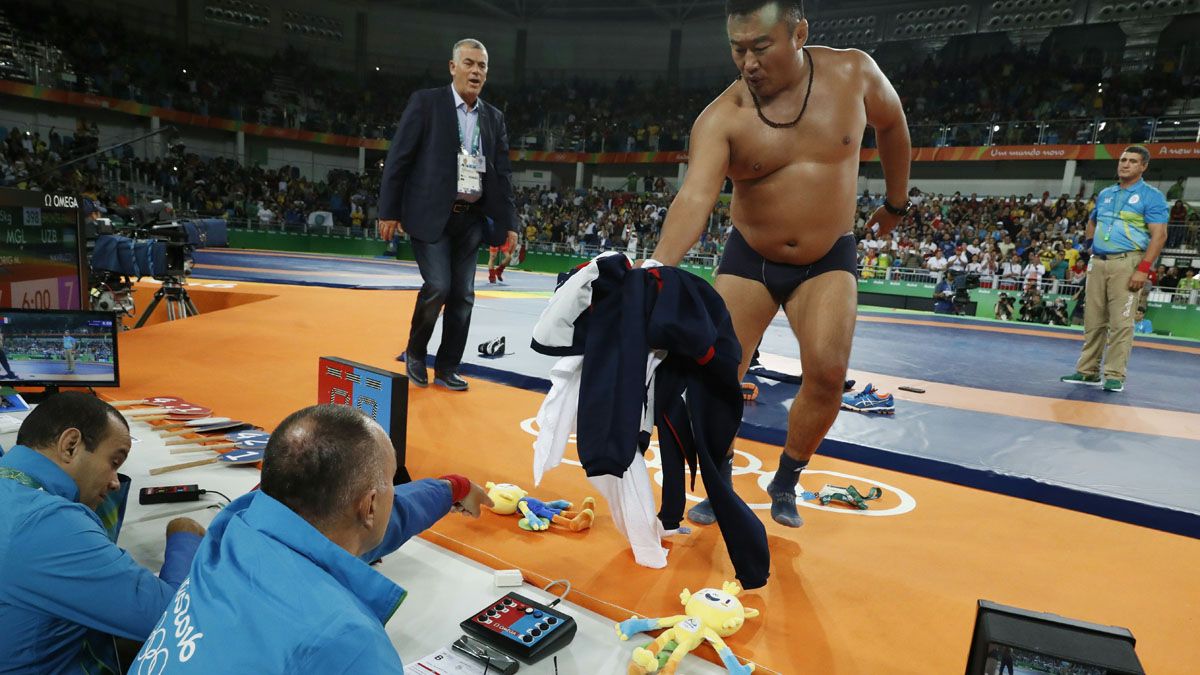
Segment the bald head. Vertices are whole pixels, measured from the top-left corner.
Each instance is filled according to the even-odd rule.
[[[361,412],[348,406],[321,405],[305,408],[290,415],[275,429],[265,450],[261,481],[261,490],[279,501],[318,528],[335,524],[351,515],[355,501],[372,489],[390,485],[389,458],[395,455],[390,441],[379,425]]]

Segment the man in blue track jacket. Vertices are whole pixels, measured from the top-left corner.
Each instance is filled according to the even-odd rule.
[[[0,460],[0,674],[119,673],[114,636],[142,642],[150,633],[187,572],[205,529],[191,519],[179,518],[168,524],[164,563],[158,577],[115,545],[119,504],[110,498],[123,488],[116,473],[130,452],[131,440],[127,423],[115,409],[93,396],[75,391],[48,397],[26,417],[18,433],[17,445]]]
[[[139,675],[167,673],[403,673],[402,664],[383,627],[406,596],[406,591],[366,563],[393,551],[454,508],[477,518],[480,507],[492,505],[482,488],[459,476],[420,480],[393,488],[390,481],[396,470],[395,452],[384,430],[359,411],[345,406],[314,406],[291,414],[273,433],[265,451],[261,490],[239,497],[215,519],[186,579],[130,669]]]

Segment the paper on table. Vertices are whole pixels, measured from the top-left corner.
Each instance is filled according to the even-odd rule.
[[[465,655],[460,654],[448,648],[443,648],[413,663],[407,664],[405,668],[405,675],[483,675],[485,671],[484,664]]]

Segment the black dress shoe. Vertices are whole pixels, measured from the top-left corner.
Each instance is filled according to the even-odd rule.
[[[452,391],[467,391],[469,384],[454,372],[450,372],[435,372],[435,384],[446,388]]]
[[[429,383],[426,361],[422,358],[418,358],[406,352],[405,354],[401,355],[406,365],[406,373],[409,380],[418,387],[427,387]]]

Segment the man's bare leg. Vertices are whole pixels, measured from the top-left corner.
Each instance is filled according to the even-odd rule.
[[[817,449],[837,416],[840,406],[856,320],[857,288],[853,275],[842,271],[830,271],[804,282],[783,306],[800,347],[803,382],[789,412],[787,437],[779,468],[767,489],[772,499],[772,517],[781,524],[798,528],[802,523],[795,504],[795,489],[801,472]]]
[[[489,250],[488,265],[489,279],[489,283],[496,283],[496,262],[497,254],[495,250]]]
[[[734,328],[742,349],[742,360],[739,366],[739,381],[745,376],[757,346],[769,324],[778,311],[779,306],[764,285],[756,281],[727,274],[717,276],[714,282],[714,288],[726,303]],[[710,503],[706,499],[686,513],[688,520],[697,524],[706,525],[716,521]],[[721,466],[722,478],[731,481],[733,449],[731,445],[725,462]]]

